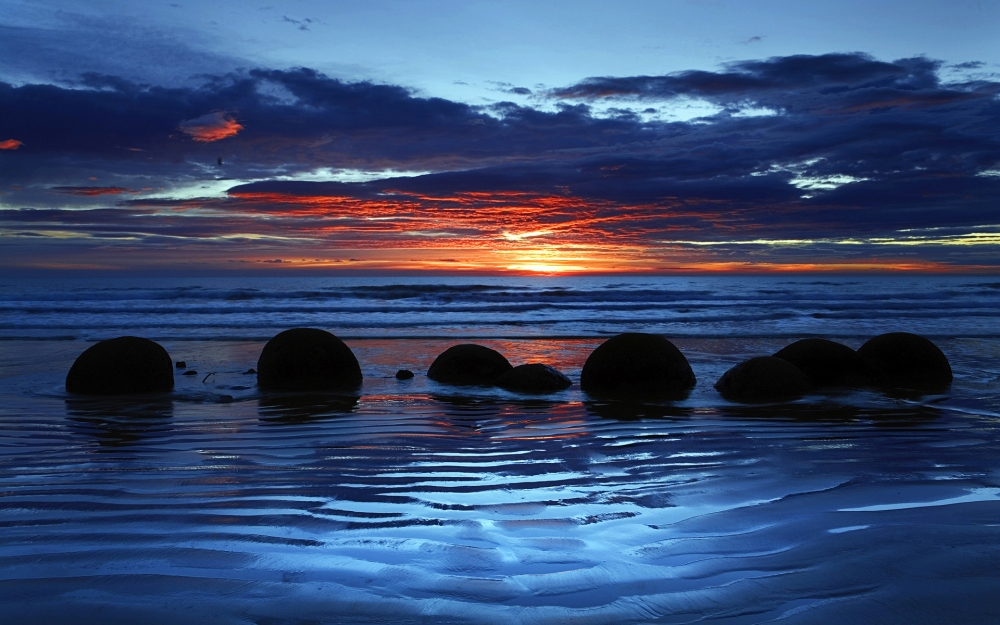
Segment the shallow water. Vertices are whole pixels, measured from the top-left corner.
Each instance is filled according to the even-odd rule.
[[[160,337],[165,348],[199,375],[178,377],[174,394],[138,400],[86,400],[65,395],[62,382],[72,360],[90,343],[78,340],[0,340],[0,599],[9,622],[416,623],[765,623],[997,623],[1000,615],[994,596],[1000,589],[1000,339],[951,319],[951,335],[936,338],[955,370],[955,383],[942,395],[893,397],[870,391],[832,392],[785,404],[744,406],[723,401],[710,386],[730,366],[749,356],[773,353],[791,337],[722,335],[715,326],[703,336],[674,337],[700,381],[686,400],[655,405],[592,401],[576,387],[540,399],[493,389],[459,389],[436,384],[423,375],[433,358],[456,340],[443,338],[385,339],[376,332],[347,340],[362,364],[366,382],[359,396],[261,396],[244,370],[254,365],[263,341]],[[577,379],[585,358],[603,338],[500,338],[476,340],[502,350],[514,364],[542,359]],[[403,383],[390,376],[402,366],[418,375]],[[860,332],[841,339],[856,348],[870,335]],[[115,314],[104,325],[147,318]]]

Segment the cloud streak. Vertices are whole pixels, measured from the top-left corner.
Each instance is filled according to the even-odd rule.
[[[59,186],[51,188],[53,191],[81,197],[95,197],[109,195],[117,195],[125,193],[138,193],[135,191],[120,187],[79,186],[81,187],[71,186]]]

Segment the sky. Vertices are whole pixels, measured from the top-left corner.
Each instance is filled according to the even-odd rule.
[[[168,2],[0,0],[0,274],[13,275],[84,272],[251,273],[463,272],[517,274],[826,271],[917,271],[997,273],[1000,258],[1000,0],[880,2],[758,0],[552,1]]]

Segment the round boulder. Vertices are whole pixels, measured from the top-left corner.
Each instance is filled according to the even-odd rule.
[[[439,355],[431,365],[427,374],[428,378],[438,382],[457,385],[491,385],[499,377],[513,368],[504,356],[495,350],[476,344],[459,344],[449,348]]]
[[[782,359],[794,365],[811,380],[814,385],[821,387],[863,385],[869,381],[864,362],[856,351],[845,345],[822,338],[809,338],[794,342],[775,353],[775,357]]]
[[[584,366],[581,375],[581,389],[592,394],[625,396],[644,395],[680,395],[695,385],[696,379],[686,358],[672,343],[662,336],[642,333],[624,333],[610,338],[591,353]]]
[[[503,374],[496,380],[495,385],[506,390],[524,393],[550,393],[568,388],[572,383],[570,379],[558,370],[548,365],[537,363],[517,366]]]
[[[859,348],[858,354],[869,367],[879,384],[918,390],[941,390],[952,382],[953,376],[949,361],[939,348],[929,340],[918,335],[902,332],[894,332],[880,335],[871,339]]]
[[[358,361],[348,346],[332,334],[323,330],[310,328],[296,328],[281,332],[270,340],[264,347],[258,360],[257,372],[259,388],[263,390],[286,391],[342,390],[356,389],[361,383],[363,378]]]
[[[99,342],[85,350],[75,361],[66,377],[66,390],[71,393],[91,395],[118,395],[168,392],[174,388],[173,364],[169,355],[163,347],[148,339],[131,336],[124,336]]]
[[[405,369],[401,369],[396,372],[395,377],[398,380],[406,380],[411,379],[415,376],[412,371]]]
[[[813,387],[810,379],[794,365],[778,357],[766,356],[752,358],[737,365],[726,372],[713,387],[727,400],[747,403],[772,401],[796,398],[808,392]]]

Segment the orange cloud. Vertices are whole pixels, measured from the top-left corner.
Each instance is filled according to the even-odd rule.
[[[863,272],[995,272],[996,265],[977,265],[971,257],[960,263],[919,259],[905,252],[883,248],[893,241],[839,245],[829,240],[766,239],[774,224],[757,220],[755,212],[735,209],[718,200],[667,197],[654,204],[624,203],[559,193],[518,191],[426,193],[396,189],[361,196],[303,195],[254,191],[230,191],[227,198],[202,198],[183,200],[141,199],[122,203],[156,222],[141,222],[145,249],[152,249],[156,230],[171,238],[155,245],[173,246],[182,238],[191,259],[224,258],[226,263],[252,263],[256,267],[281,270],[416,271],[537,275],[631,273],[698,273]],[[726,234],[731,240],[702,243],[705,233]],[[716,213],[704,214],[704,204],[718,202]]]
[[[180,122],[179,129],[197,142],[212,142],[234,136],[244,127],[223,112],[213,112],[191,120]]]
[[[4,141],[0,141],[0,150],[16,150],[24,144],[22,142],[14,139],[9,139]]]
[[[229,211],[268,215],[273,219],[286,218],[311,236],[353,238],[360,247],[398,246],[400,237],[415,247],[437,247],[462,248],[518,249],[545,247],[549,245],[585,244],[599,247],[614,244],[642,244],[651,232],[662,233],[677,229],[672,220],[698,218],[698,214],[684,211],[683,203],[666,201],[656,205],[622,205],[615,202],[541,193],[515,192],[463,192],[444,196],[388,191],[382,197],[367,199],[331,196],[299,196],[274,193],[244,192],[230,193],[231,203],[215,206]],[[203,208],[206,204],[193,204],[182,208]]]

